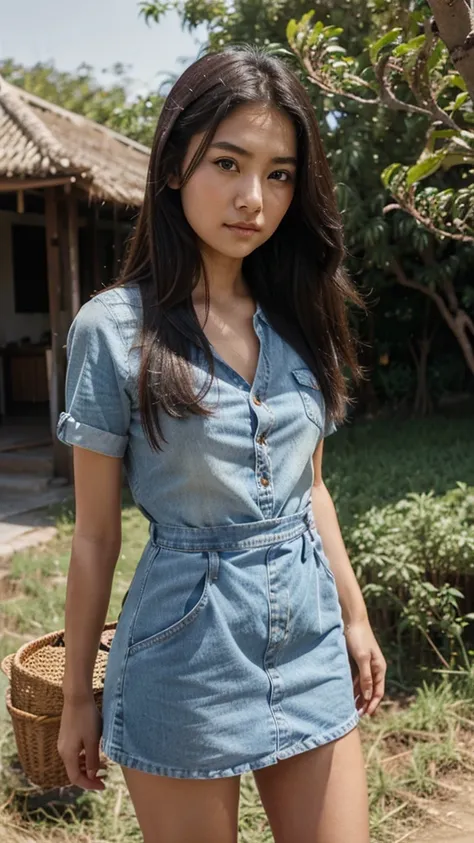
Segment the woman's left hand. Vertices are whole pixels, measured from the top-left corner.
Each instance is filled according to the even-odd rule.
[[[358,672],[353,678],[354,695],[356,700],[361,697],[357,705],[360,716],[367,714],[370,716],[374,713],[384,695],[385,687],[386,662],[372,630],[370,623],[368,619],[346,624],[344,628],[348,650],[357,665]]]

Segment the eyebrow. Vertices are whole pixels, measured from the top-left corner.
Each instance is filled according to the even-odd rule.
[[[230,142],[223,141],[210,144],[210,148],[220,149],[226,151],[233,152],[242,156],[249,157],[253,157],[249,151]],[[271,159],[274,164],[288,164],[297,165],[297,159],[293,156],[278,156]]]

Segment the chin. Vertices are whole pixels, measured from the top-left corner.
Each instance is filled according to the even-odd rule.
[[[206,252],[216,254],[222,257],[230,259],[241,260],[251,254],[260,244],[254,245],[243,243],[232,248],[223,248],[221,243],[217,244],[201,241],[203,244]]]

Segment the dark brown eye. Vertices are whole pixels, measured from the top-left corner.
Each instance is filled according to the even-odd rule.
[[[227,172],[230,172],[235,165],[235,162],[231,159],[220,159],[214,163],[218,166],[223,170]]]
[[[289,182],[293,180],[292,174],[287,171],[278,170],[273,172],[270,176],[270,178],[278,181],[285,182]]]

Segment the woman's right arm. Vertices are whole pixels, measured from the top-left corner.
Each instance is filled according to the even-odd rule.
[[[74,447],[74,462],[76,515],[67,585],[65,628],[66,660],[63,686],[64,702],[58,746],[71,783],[85,789],[103,789],[103,784],[97,774],[99,767],[99,745],[101,734],[101,718],[93,698],[93,671],[110,599],[114,571],[121,547],[121,515],[122,459],[105,455],[79,447]]]

